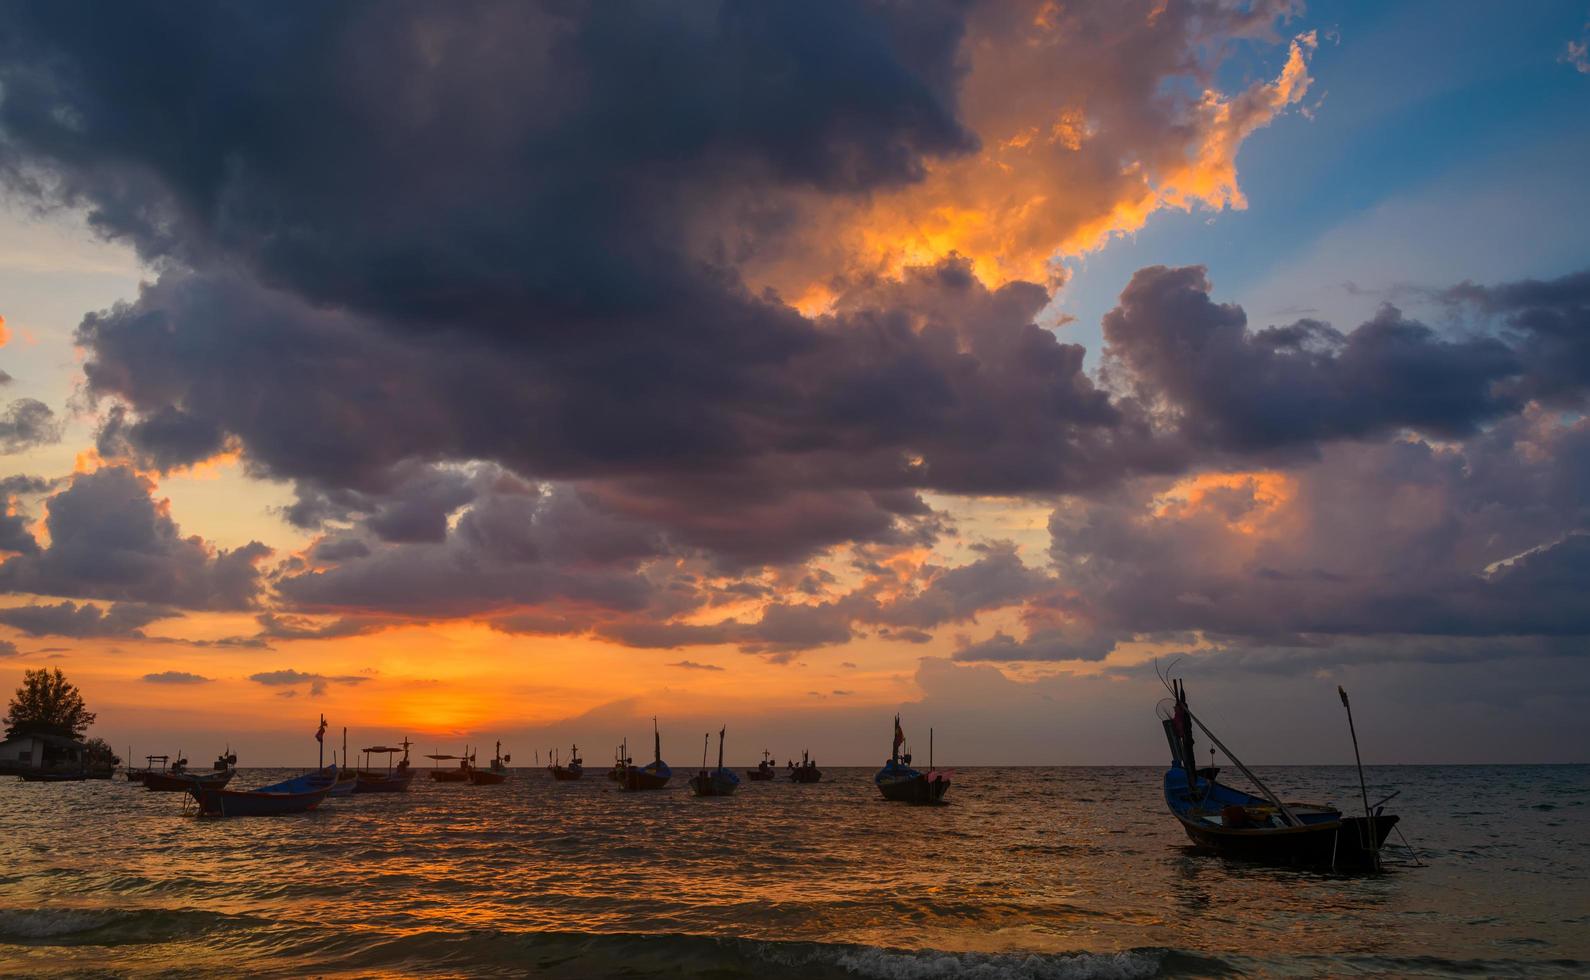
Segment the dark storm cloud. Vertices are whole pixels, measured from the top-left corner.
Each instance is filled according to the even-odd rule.
[[[96,436],[96,450],[105,459],[134,458],[141,466],[164,471],[213,456],[224,447],[225,435],[213,419],[196,416],[168,405],[141,419],[130,421],[124,406],[112,406]]]
[[[392,618],[366,617],[362,618],[342,617],[325,623],[321,623],[302,617],[276,613],[262,613],[256,618],[261,628],[260,638],[295,640],[312,639],[339,639],[364,635],[382,630],[403,622]]]
[[[1018,603],[1044,590],[1051,578],[1043,571],[1026,567],[1010,542],[998,542],[983,548],[984,557],[958,568],[932,570],[932,580],[925,589],[882,606],[870,619],[890,626],[923,629],[974,618],[977,613]],[[894,638],[916,641],[910,634]]]
[[[1473,304],[1487,313],[1501,317],[1529,373],[1519,386],[1519,395],[1582,408],[1590,382],[1590,269],[1545,282],[1531,279],[1489,286],[1465,283],[1446,292],[1447,300]]]
[[[179,617],[181,613],[174,609],[133,602],[117,602],[104,609],[93,603],[79,604],[69,601],[53,605],[38,604],[0,609],[0,623],[19,630],[30,636],[63,636],[75,638],[123,637],[143,638],[142,627],[159,620]]]
[[[1107,358],[1142,399],[1166,407],[1181,433],[1198,444],[1244,452],[1333,439],[1372,437],[1406,427],[1442,436],[1465,436],[1482,423],[1519,409],[1523,403],[1502,384],[1526,369],[1518,353],[1500,339],[1447,340],[1387,305],[1371,320],[1345,334],[1312,319],[1250,332],[1242,308],[1210,300],[1210,284],[1202,267],[1139,269],[1104,322]]]
[[[0,413],[0,454],[7,455],[19,453],[35,447],[59,441],[63,425],[55,418],[54,411],[42,402],[31,398],[21,398],[10,402]]]
[[[151,485],[127,467],[108,467],[74,476],[69,486],[46,500],[49,547],[14,556],[0,565],[0,591],[147,603],[189,609],[245,609],[256,605],[261,585],[258,564],[271,550],[256,542],[233,550],[213,549],[196,537],[184,537],[163,506],[150,498]]]

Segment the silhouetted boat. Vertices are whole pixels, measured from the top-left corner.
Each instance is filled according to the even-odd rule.
[[[577,745],[571,745],[571,758],[568,766],[560,765],[554,760],[553,764],[548,767],[553,779],[559,781],[572,781],[581,779],[584,773],[583,760],[579,757]]]
[[[798,766],[791,761],[788,769],[791,780],[797,783],[816,783],[820,781],[822,775],[821,771],[810,758],[808,752],[803,750],[802,761]]]
[[[409,750],[412,743],[405,738],[399,747],[379,746],[370,747],[362,750],[366,757],[366,766],[358,770],[354,793],[386,793],[407,792],[415,772],[410,767]],[[388,769],[384,772],[368,768],[368,758],[375,754],[386,754],[388,759]],[[404,755],[394,766],[390,756],[399,752]]]
[[[430,778],[437,782],[461,783],[469,781],[472,758],[466,745],[466,755],[432,754],[426,757],[436,761],[446,761],[457,760],[460,764],[455,768],[447,768],[435,767],[429,771]]]
[[[739,787],[740,779],[732,770],[725,768],[723,760],[726,728],[720,730],[718,767],[710,772],[706,767],[706,754],[710,735],[704,736],[703,762],[701,771],[688,781],[693,794],[699,797],[732,795]]]
[[[627,738],[620,746],[615,749],[615,757],[613,765],[606,775],[609,780],[622,782],[626,771],[633,762],[627,754]]]
[[[1161,701],[1159,716],[1172,753],[1172,767],[1165,772],[1163,786],[1166,803],[1196,846],[1229,857],[1270,863],[1339,868],[1378,868],[1379,851],[1399,818],[1385,813],[1383,804],[1369,808],[1365,793],[1366,817],[1349,817],[1333,806],[1283,802],[1239,760],[1188,710],[1183,683],[1172,679],[1170,706]],[[1196,768],[1192,727],[1197,725],[1263,796],[1256,796],[1218,783],[1218,767]]]
[[[142,769],[135,769],[129,768],[126,772],[126,777],[129,782],[142,783],[149,773],[157,771],[165,772],[169,762],[169,756],[163,755],[151,755],[146,757],[146,766]],[[154,765],[157,760],[161,765],[160,771],[155,769]]]
[[[469,772],[469,780],[472,784],[481,785],[496,785],[504,783],[508,777],[507,764],[511,757],[501,755],[501,744],[499,740],[495,747],[495,755],[487,768],[471,768]]]
[[[318,788],[303,788],[303,776],[283,783],[248,791],[229,790],[211,786],[197,785],[190,788],[190,792],[197,801],[200,816],[230,817],[243,816],[271,816],[306,812],[315,809],[331,793],[331,785],[323,785]]]
[[[147,772],[141,781],[147,790],[167,792],[185,792],[196,785],[218,788],[226,787],[235,774],[236,755],[228,750],[216,759],[210,771],[196,771],[188,769],[186,759],[179,757],[168,769],[158,772],[153,771]]]
[[[775,764],[771,759],[769,751],[764,750],[763,759],[756,768],[746,770],[747,777],[753,781],[772,781],[776,774]]]
[[[642,767],[627,765],[621,780],[621,787],[626,790],[634,791],[645,790],[659,790],[665,787],[671,778],[671,769],[660,758],[660,734],[654,717],[654,739],[655,753],[654,762]]]
[[[901,757],[900,750],[905,738],[896,714],[890,761],[875,775],[875,783],[886,800],[919,804],[939,803],[950,787],[952,773],[945,771],[936,771],[932,765],[932,731],[930,727],[930,758],[929,771],[925,773],[911,768],[912,757],[909,751]]]
[[[15,772],[21,780],[31,782],[54,782],[85,781],[92,777],[86,770],[56,770],[22,769]]]

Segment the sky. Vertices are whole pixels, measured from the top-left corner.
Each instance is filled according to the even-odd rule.
[[[136,754],[235,750],[244,765],[307,764],[320,715],[355,746],[410,739],[429,752],[502,742],[518,763],[577,742],[591,762],[661,726],[666,758],[686,762],[700,733],[727,724],[729,755],[868,765],[885,758],[896,711],[911,742],[953,765],[1163,763],[1155,664],[1173,665],[1208,723],[1251,764],[1351,762],[1337,684],[1350,690],[1366,762],[1583,762],[1590,740],[1590,225],[1590,3],[1018,2],[1006,3],[132,5],[7,4],[0,25],[0,687],[36,667],[61,667],[99,715],[93,732]]]

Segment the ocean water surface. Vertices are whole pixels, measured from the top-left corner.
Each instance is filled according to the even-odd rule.
[[[431,783],[422,772],[409,794],[331,799],[318,813],[278,818],[200,820],[184,813],[183,798],[118,781],[47,785],[0,778],[0,975],[204,976],[245,971],[259,975],[728,977],[1031,978],[1282,975],[1590,976],[1590,766],[1522,767],[1378,767],[1368,771],[1374,798],[1401,789],[1391,806],[1425,865],[1397,864],[1379,876],[1344,876],[1237,864],[1193,851],[1159,796],[1160,768],[961,768],[945,807],[920,808],[882,802],[871,785],[872,769],[830,769],[818,785],[747,782],[735,798],[692,799],[682,769],[661,793],[622,793],[597,770],[577,783],[555,783],[541,770],[520,770],[502,787]],[[1350,811],[1359,793],[1353,768],[1277,767],[1257,770],[1286,798],[1333,801]],[[242,770],[233,787],[258,786],[290,774],[281,770]]]

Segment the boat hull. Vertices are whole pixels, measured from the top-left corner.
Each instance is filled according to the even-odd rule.
[[[1362,817],[1350,817],[1324,824],[1282,828],[1236,829],[1217,828],[1176,814],[1190,840],[1200,849],[1233,859],[1271,864],[1343,868],[1373,868],[1380,848],[1399,819],[1396,815],[1381,815],[1374,818],[1372,835],[1369,819]]]
[[[922,805],[941,803],[951,784],[951,779],[938,772],[923,773],[914,771],[897,775],[880,773],[875,782],[883,797],[888,801]]]
[[[469,782],[475,785],[499,785],[505,782],[507,778],[507,773],[485,769],[474,769],[469,773]]]
[[[700,797],[733,795],[739,787],[739,779],[732,771],[722,769],[711,772],[702,771],[689,779],[689,787],[694,795]]]
[[[126,772],[126,778],[129,783],[143,783],[148,774],[146,771],[134,771],[130,770]]]
[[[20,770],[16,773],[23,781],[34,782],[61,782],[84,781],[90,778],[85,772],[60,772],[33,770]]]
[[[747,778],[751,781],[772,781],[775,775],[775,771],[771,769],[750,769],[745,771]]]
[[[558,766],[554,766],[549,769],[553,779],[557,781],[573,781],[581,779],[584,771],[582,767],[571,766],[567,767]]]
[[[166,792],[187,792],[195,786],[218,789],[225,788],[235,773],[235,769],[224,772],[188,773],[173,775],[165,773],[148,773],[141,782],[148,790]]]
[[[401,773],[373,773],[359,770],[353,792],[361,794],[366,793],[398,793],[408,791],[413,775],[412,771]]]
[[[671,778],[671,770],[665,767],[659,769],[649,766],[642,768],[630,768],[624,775],[620,782],[623,789],[629,791],[645,791],[660,790],[666,787]]]
[[[469,770],[459,769],[455,770],[439,769],[432,769],[429,777],[434,781],[448,783],[464,783],[469,781]]]
[[[820,781],[822,775],[821,770],[814,767],[797,767],[789,771],[792,782],[804,784],[816,783]]]
[[[190,792],[198,802],[200,815],[210,817],[273,816],[307,812],[316,809],[330,793],[331,785],[319,789],[303,792],[272,793],[268,792],[233,791],[207,786],[193,787]]]

